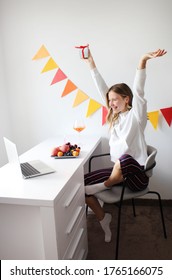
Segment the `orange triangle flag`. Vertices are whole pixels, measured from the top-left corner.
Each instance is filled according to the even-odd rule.
[[[68,80],[61,96],[62,97],[63,97],[70,93],[76,89],[77,89],[77,87],[72,81],[68,79]]]
[[[87,94],[86,95],[83,91],[82,92],[79,88],[75,98],[73,105],[73,107],[75,107],[79,105],[79,104],[83,102],[89,98]]]
[[[67,77],[61,69],[59,68],[56,73],[51,84],[51,85],[61,81],[67,78]]]
[[[102,106],[102,124],[103,126],[106,122],[106,118],[108,111],[106,107],[104,106]]]
[[[148,115],[148,117],[151,123],[155,129],[157,129],[159,116],[159,111],[152,111],[154,112],[149,112]]]
[[[172,107],[168,107],[170,108],[166,108],[160,109],[161,112],[167,122],[169,126],[171,126],[172,120]]]
[[[49,52],[47,50],[43,44],[36,54],[32,59],[33,60],[41,59],[46,57],[50,56]]]
[[[41,72],[41,73],[46,72],[52,70],[56,68],[58,68],[58,66],[55,61],[51,58],[50,58]]]
[[[86,117],[88,117],[98,110],[102,105],[96,101],[92,99],[90,99],[86,115]]]

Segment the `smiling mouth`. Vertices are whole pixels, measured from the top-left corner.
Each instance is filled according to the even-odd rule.
[[[110,107],[114,110],[117,110],[119,108],[115,106]]]

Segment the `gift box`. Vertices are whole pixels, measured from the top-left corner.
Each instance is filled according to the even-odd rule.
[[[89,45],[88,44],[84,46],[78,46],[74,47],[79,49],[80,58],[86,59],[87,58],[88,58],[89,49]]]

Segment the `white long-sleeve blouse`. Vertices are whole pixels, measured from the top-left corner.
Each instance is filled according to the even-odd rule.
[[[119,116],[117,120],[114,124],[111,129],[111,133],[109,141],[110,149],[111,160],[114,162],[121,156],[124,154],[129,154],[142,165],[144,165],[147,158],[147,145],[145,140],[144,131],[146,126],[147,120],[147,102],[144,97],[144,88],[146,77],[146,69],[142,69],[136,71],[133,87],[133,102],[131,110],[119,114]],[[100,74],[96,68],[91,70],[91,75],[99,92],[105,103],[105,97],[108,90],[108,87]]]

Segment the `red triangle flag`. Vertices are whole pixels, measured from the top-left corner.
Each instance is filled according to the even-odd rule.
[[[54,77],[52,83],[51,81],[51,85],[52,85],[63,80],[67,78],[67,77],[63,71],[59,68],[56,73]]]
[[[171,126],[172,120],[172,107],[168,107],[170,108],[166,108],[160,109],[161,112],[167,122],[169,126]]]
[[[106,122],[106,118],[108,111],[106,107],[104,106],[102,106],[102,124],[103,126]]]

